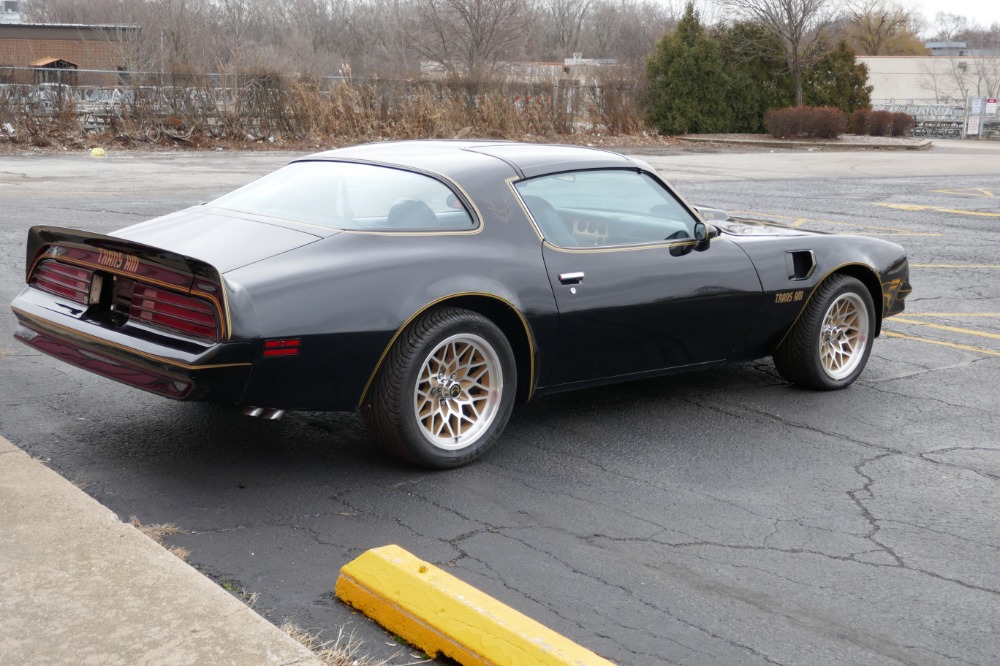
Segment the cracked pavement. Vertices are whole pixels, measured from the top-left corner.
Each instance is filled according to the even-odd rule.
[[[791,176],[780,152],[739,155],[684,152],[647,157],[689,201],[805,222],[805,228],[878,234],[905,245],[914,268],[906,323],[888,322],[876,344],[863,377],[849,390],[819,394],[790,387],[777,376],[769,360],[541,399],[516,409],[504,438],[482,461],[456,471],[427,472],[402,465],[374,450],[355,414],[294,413],[275,423],[245,418],[226,407],[165,401],[58,363],[12,341],[13,314],[0,313],[0,433],[123,517],[176,525],[185,532],[166,541],[191,550],[190,563],[211,577],[259,594],[256,609],[277,625],[287,620],[332,638],[345,623],[377,658],[411,659],[391,637],[335,600],[331,592],[339,567],[370,547],[396,543],[619,664],[992,664],[1000,650],[1000,213],[1000,147],[970,155],[948,145],[915,155],[795,153]],[[0,157],[0,300],[10,302],[22,283],[24,233],[31,224],[64,224],[102,233],[218,195],[289,160],[276,153],[115,154],[107,160],[56,154]],[[886,202],[999,214],[992,217],[885,208]],[[753,182],[740,176],[758,163]],[[991,156],[980,172],[968,165]]]

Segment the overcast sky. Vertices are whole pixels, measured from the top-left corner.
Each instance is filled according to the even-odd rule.
[[[928,36],[933,33],[935,18],[940,11],[964,16],[981,25],[988,27],[995,22],[1000,24],[1000,0],[898,0],[905,6],[916,5],[925,17],[927,29],[921,36]],[[721,9],[718,0],[694,0],[704,22],[711,24],[725,17],[725,13]],[[687,0],[660,0],[671,6],[677,15],[681,15]],[[832,0],[831,4],[835,6],[841,4],[836,0]]]
[[[1000,0],[916,0],[915,4],[921,7],[929,25],[932,26],[937,12],[944,12],[966,16],[977,23],[987,26],[995,22],[1000,23]]]

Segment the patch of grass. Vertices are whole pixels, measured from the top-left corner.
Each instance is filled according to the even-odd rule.
[[[339,628],[336,638],[331,640],[323,641],[318,633],[311,633],[303,630],[293,623],[286,621],[280,628],[288,635],[311,651],[327,666],[391,666],[392,660],[403,655],[398,653],[383,660],[374,660],[366,655],[361,654],[362,642],[351,632],[346,632],[343,626]],[[415,661],[409,661],[397,666],[412,666],[431,662],[431,657],[424,655]]]
[[[136,516],[132,516],[129,521],[131,525],[163,547],[171,553],[183,561],[187,560],[190,554],[189,550],[183,547],[171,546],[163,542],[164,537],[173,535],[183,533],[181,529],[172,524],[157,524],[143,525]]]
[[[250,592],[241,586],[238,582],[226,579],[219,579],[219,585],[241,600],[244,604],[253,609],[259,598],[259,592]]]

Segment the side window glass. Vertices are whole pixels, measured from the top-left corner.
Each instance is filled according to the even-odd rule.
[[[678,240],[693,239],[695,219],[667,189],[649,175],[632,170],[595,170],[563,173],[539,177],[514,183],[518,192],[546,240],[555,245],[563,247],[633,245]]]
[[[404,170],[373,165],[319,161],[293,163],[213,202],[214,206],[250,213],[339,229],[383,231],[401,230],[466,230],[475,228],[476,223],[456,194],[440,181],[425,175]]]

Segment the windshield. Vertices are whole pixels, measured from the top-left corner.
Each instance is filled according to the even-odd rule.
[[[336,229],[393,231],[399,230],[473,229],[475,222],[458,197],[443,183],[426,175],[388,167],[340,162],[312,161],[291,164],[242,188],[213,201],[209,205],[235,211],[278,218]]]

